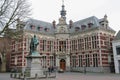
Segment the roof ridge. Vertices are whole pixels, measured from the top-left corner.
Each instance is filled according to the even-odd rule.
[[[90,16],[90,17],[79,20],[75,22],[74,23],[86,20],[92,18],[98,19],[98,18],[94,16]]]
[[[30,20],[34,20],[34,21],[47,23],[52,24],[52,23],[45,21],[40,20],[32,18],[30,18],[29,20],[28,18],[28,22]]]

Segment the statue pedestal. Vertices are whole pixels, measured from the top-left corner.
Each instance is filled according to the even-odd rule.
[[[27,57],[27,66],[25,70],[25,75],[28,77],[42,77],[43,76],[43,72],[40,60],[41,56],[40,55],[37,51],[33,51],[35,52],[32,52],[32,54],[27,56],[26,59]]]

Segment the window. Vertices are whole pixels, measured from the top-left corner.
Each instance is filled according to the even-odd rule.
[[[66,51],[66,41],[59,41],[59,51]]]
[[[50,56],[50,66],[54,66],[54,57],[52,56]]]
[[[98,67],[98,61],[97,54],[93,54],[93,67]]]
[[[46,68],[47,63],[46,56],[43,56],[43,68]]]
[[[117,55],[120,55],[120,46],[116,46],[116,49]]]
[[[88,28],[91,28],[93,25],[93,23],[88,23]]]
[[[30,25],[31,30],[32,29],[35,29],[35,26],[34,25]]]
[[[43,29],[47,32],[49,31],[49,28],[47,28]]]
[[[47,50],[46,49],[46,40],[43,40],[43,51]]]
[[[72,56],[72,67],[76,67],[76,56]]]
[[[79,27],[75,27],[75,31],[79,31],[81,29]]]
[[[38,31],[41,31],[43,28],[44,27],[38,27]]]
[[[97,48],[97,40],[96,42],[97,38],[96,36],[92,36],[92,47],[93,49]]]
[[[81,29],[84,30],[86,27],[86,25],[81,25]]]
[[[82,59],[82,55],[79,55],[79,67],[80,67],[84,66],[82,64],[83,60]]]
[[[86,59],[85,63],[86,61],[86,67],[90,67],[90,58],[89,54],[86,54],[86,56],[85,54]]]

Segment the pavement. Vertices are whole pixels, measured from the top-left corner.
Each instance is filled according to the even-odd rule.
[[[120,80],[120,74],[116,74],[104,73],[85,73],[87,74],[76,72],[66,72],[62,73],[56,73],[56,78],[52,78],[38,79],[33,79],[36,80]],[[10,73],[0,73],[0,80],[21,80],[19,79],[10,78]],[[30,80],[32,80],[31,78]]]

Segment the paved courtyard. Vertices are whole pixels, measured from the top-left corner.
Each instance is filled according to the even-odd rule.
[[[89,73],[85,74],[81,73],[76,72],[78,73],[74,72],[66,72],[64,73],[57,73],[56,76],[57,74],[56,78],[50,78],[46,79],[48,78],[44,79],[35,79],[38,80],[120,80],[120,74],[113,74],[99,73]],[[0,73],[0,80],[20,80],[18,79],[14,79],[10,78],[10,74],[8,73]]]

